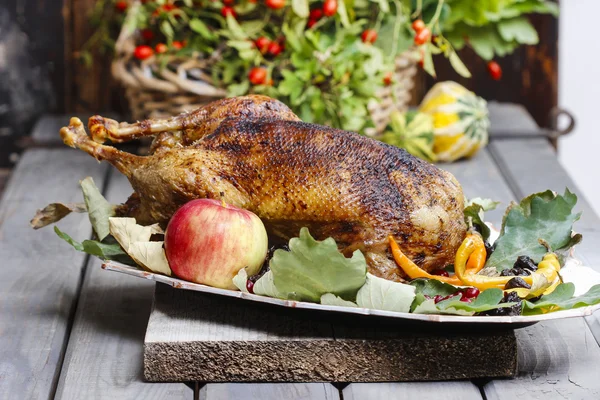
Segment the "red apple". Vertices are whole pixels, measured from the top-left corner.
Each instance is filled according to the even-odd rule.
[[[261,219],[251,212],[213,199],[198,199],[187,203],[175,212],[168,225],[165,236],[165,249],[168,262],[173,273],[182,279],[215,287],[235,290],[232,280],[241,268],[247,268],[248,277],[258,273],[266,257],[268,246],[267,234]]]

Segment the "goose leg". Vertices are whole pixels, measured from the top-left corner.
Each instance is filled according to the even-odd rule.
[[[65,144],[71,147],[80,149],[88,153],[99,161],[105,160],[116,167],[122,173],[128,177],[132,175],[134,169],[145,163],[146,158],[121,151],[113,147],[100,144],[92,140],[85,131],[82,121],[78,118],[73,117],[70,121],[70,125],[61,129],[60,134]]]
[[[95,142],[103,143],[108,139],[115,143],[120,143],[147,136],[153,136],[164,132],[168,134],[178,132],[182,133],[175,140],[182,145],[186,146],[215,131],[221,122],[227,118],[259,119],[263,118],[299,121],[299,119],[289,108],[279,101],[264,96],[254,95],[223,99],[199,108],[194,111],[165,119],[140,121],[132,124],[118,122],[112,119],[96,116],[90,118],[88,126],[92,138]]]
[[[108,139],[115,143],[121,143],[147,136],[153,136],[162,132],[168,132],[181,130],[185,125],[185,121],[188,114],[182,114],[168,119],[152,120],[145,120],[130,124],[125,122],[121,123],[115,120],[97,115],[90,118],[88,122],[88,128],[94,141],[98,143],[103,143]]]

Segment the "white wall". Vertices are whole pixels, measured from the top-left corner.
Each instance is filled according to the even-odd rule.
[[[576,118],[576,129],[569,135],[559,140],[559,160],[567,170],[596,212],[600,216],[600,37],[598,33],[600,9],[600,0],[565,0],[560,2],[559,33],[559,86],[558,101],[560,106],[570,111]]]

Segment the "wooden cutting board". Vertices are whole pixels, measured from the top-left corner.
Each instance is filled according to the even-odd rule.
[[[368,316],[345,315],[309,310],[290,309],[238,299],[177,289],[157,283],[153,306],[146,333],[144,351],[144,376],[149,381],[260,382],[365,382],[467,379],[483,377],[513,377],[517,367],[517,344],[513,330],[466,332],[464,326],[458,328],[443,324],[408,324],[393,320]]]

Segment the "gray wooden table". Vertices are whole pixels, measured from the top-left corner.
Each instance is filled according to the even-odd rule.
[[[80,200],[78,180],[91,175],[111,202],[124,201],[131,190],[124,178],[104,164],[99,165],[87,155],[68,148],[45,148],[28,149],[12,175],[0,204],[0,399],[56,398],[61,399],[198,399],[378,399],[382,398],[413,399],[600,399],[600,316],[540,323],[517,331],[519,372],[516,379],[417,383],[275,384],[147,383],[142,380],[142,347],[154,287],[153,283],[100,270],[100,263],[70,249],[48,229],[33,232],[27,224],[36,209],[52,201],[74,202]],[[536,125],[520,106],[491,104],[493,127],[502,129],[502,139],[495,140],[472,160],[441,166],[452,172],[461,182],[467,196],[489,197],[507,203],[535,191],[553,189],[562,192],[566,186],[579,194],[577,187],[559,164],[547,140],[535,134]],[[584,214],[577,228],[585,237],[576,254],[590,266],[600,268],[600,221],[580,193],[579,208]],[[86,216],[74,215],[59,223],[62,230],[81,238],[91,234]],[[55,136],[67,117],[47,117],[38,124],[33,135],[41,141]],[[502,211],[498,210],[488,215],[492,222],[500,223]],[[515,138],[506,137],[506,131],[515,132]]]

